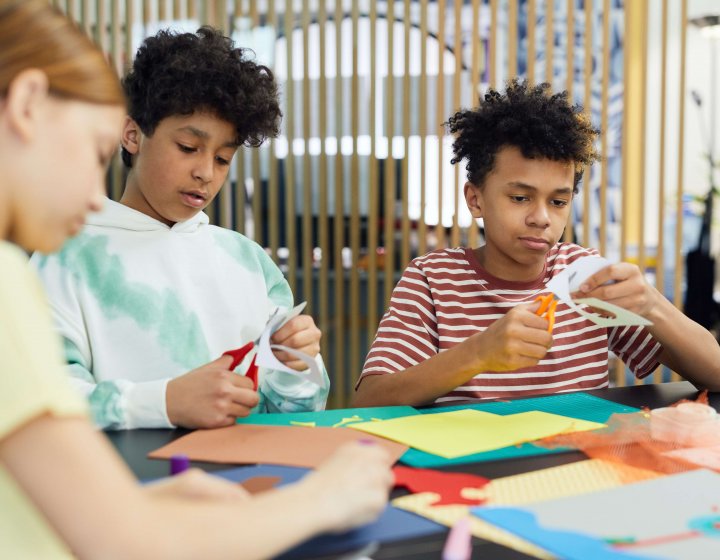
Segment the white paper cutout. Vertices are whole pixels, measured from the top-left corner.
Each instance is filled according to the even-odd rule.
[[[306,306],[306,301],[289,310],[282,313],[278,307],[269,319],[257,342],[258,346],[257,353],[257,365],[274,370],[304,376],[310,381],[321,387],[325,385],[324,376],[318,364],[316,359],[298,350],[281,345],[271,344],[270,336],[292,319],[300,314]],[[273,350],[283,351],[304,362],[309,368],[305,371],[298,371],[288,367],[274,356]]]
[[[612,263],[603,257],[586,256],[579,259],[570,264],[567,268],[551,279],[546,286],[547,291],[551,291],[557,298],[579,314],[596,324],[603,327],[626,326],[645,326],[653,324],[643,317],[622,308],[595,298],[582,298],[574,301],[571,296],[572,293],[579,291],[581,284],[591,276]],[[614,315],[613,317],[604,317],[585,309],[577,304],[584,304],[600,310],[607,311]]]

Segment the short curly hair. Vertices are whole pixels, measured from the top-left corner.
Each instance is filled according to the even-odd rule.
[[[163,30],[145,40],[137,52],[132,68],[122,82],[128,101],[129,116],[137,123],[144,134],[151,136],[161,120],[174,115],[189,115],[197,111],[207,111],[235,126],[237,145],[259,146],[267,137],[277,136],[282,115],[278,100],[278,88],[271,70],[248,59],[248,49],[237,48],[232,40],[214,28],[203,26],[195,33],[179,33]],[[121,157],[128,168],[132,166],[131,154],[123,148]]]
[[[551,94],[548,82],[530,87],[529,82],[515,79],[507,83],[504,95],[490,88],[476,109],[458,111],[446,124],[450,132],[455,135],[453,164],[467,160],[466,168],[469,182],[480,187],[494,167],[496,154],[504,147],[517,147],[527,159],[546,159],[563,162],[572,162],[575,166],[574,193],[586,167],[600,158],[594,144],[601,131],[593,127],[589,118],[579,105],[570,105],[567,92]]]

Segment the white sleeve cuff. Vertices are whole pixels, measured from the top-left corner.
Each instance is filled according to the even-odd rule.
[[[146,428],[174,428],[167,415],[166,398],[166,387],[171,378],[167,378],[148,382],[136,383],[123,392],[121,407],[125,412],[125,429]]]

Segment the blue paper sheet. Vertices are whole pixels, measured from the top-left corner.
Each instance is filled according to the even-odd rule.
[[[329,534],[316,537],[298,546],[279,557],[284,560],[294,560],[315,558],[319,556],[335,554],[359,549],[372,542],[388,542],[414,538],[447,531],[447,528],[419,516],[388,505],[379,518],[374,522],[342,534]],[[280,485],[296,482],[310,471],[303,468],[268,465],[258,465],[214,472],[210,473],[235,482],[242,482],[251,478],[272,476],[281,478]]]
[[[502,402],[498,401],[485,403],[428,409],[421,410],[421,414],[430,414],[470,408],[501,415],[505,415],[536,410],[597,422],[605,423],[612,414],[638,412],[638,409],[620,404],[587,394],[578,392]],[[490,461],[556,453],[567,451],[562,448],[548,449],[530,444],[523,444],[486,452],[449,459],[415,449],[408,450],[399,460],[403,463],[414,467],[431,468],[449,465]]]

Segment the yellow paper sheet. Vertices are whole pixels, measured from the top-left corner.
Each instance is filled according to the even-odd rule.
[[[625,484],[655,478],[662,475],[655,472],[600,460],[587,460],[493,480],[481,488],[466,488],[461,492],[464,497],[470,499],[474,498],[486,500],[485,505],[503,505],[512,506],[582,494],[615,487]],[[467,505],[453,505],[433,506],[440,496],[430,491],[400,497],[392,501],[393,505],[451,527],[461,518],[470,516],[472,533],[477,537],[492,541],[537,558],[554,558],[550,554],[530,543],[471,515]]]
[[[368,422],[352,424],[348,427],[366,432],[411,446],[411,447],[450,459],[466,455],[498,449],[531,441],[561,433],[597,429],[606,425],[539,411],[534,411],[502,416],[472,409],[464,409],[450,412],[405,417],[386,420],[379,422]]]

